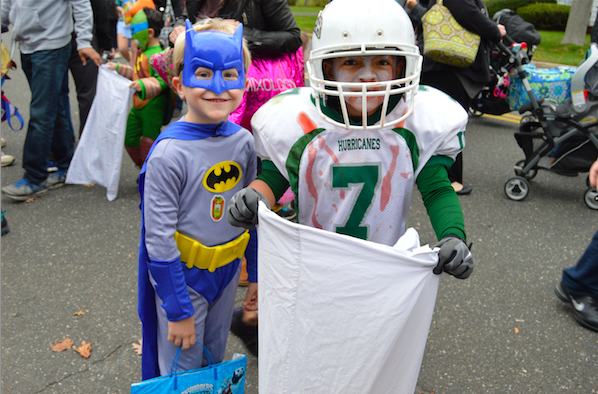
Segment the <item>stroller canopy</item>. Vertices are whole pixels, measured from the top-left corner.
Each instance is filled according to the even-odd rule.
[[[516,42],[526,42],[528,46],[535,45],[539,45],[541,41],[541,36],[535,28],[533,24],[526,21],[520,16],[510,9],[503,9],[494,14],[492,20],[505,26],[508,35]]]

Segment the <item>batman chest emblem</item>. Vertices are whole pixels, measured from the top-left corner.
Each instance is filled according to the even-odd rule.
[[[208,190],[215,193],[221,193],[233,189],[240,180],[242,173],[241,167],[236,163],[232,161],[223,161],[212,166],[206,173],[203,180],[204,187]]]

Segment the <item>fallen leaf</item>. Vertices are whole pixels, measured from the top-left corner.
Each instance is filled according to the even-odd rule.
[[[133,348],[137,355],[142,355],[142,339],[140,339],[139,338],[138,343],[132,343]]]
[[[516,326],[514,329],[515,333],[519,333],[519,330]]]
[[[36,196],[32,196],[28,198],[23,202],[25,203],[29,203],[34,201],[38,198]]]
[[[85,315],[85,312],[84,314],[83,310],[85,307],[86,306],[82,307],[80,311],[75,312],[74,315],[75,316]]]
[[[71,339],[67,338],[63,339],[65,340],[57,340],[56,339],[55,344],[51,344],[50,347],[54,352],[59,352],[70,349],[72,347],[73,343]]]
[[[84,184],[85,187],[92,187],[96,184]]]
[[[74,350],[78,352],[79,354],[85,358],[89,358],[91,349],[91,343],[85,343],[87,342],[83,340],[81,346],[82,347],[76,348],[78,347],[74,347]]]

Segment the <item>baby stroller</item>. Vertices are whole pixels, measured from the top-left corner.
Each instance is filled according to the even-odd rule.
[[[510,107],[505,100],[509,83],[508,73],[514,67],[513,63],[509,62],[509,56],[505,53],[497,46],[493,45],[490,57],[490,71],[492,79],[472,100],[470,106],[470,114],[476,118],[484,114],[501,115],[511,111]],[[531,59],[535,49],[541,42],[541,36],[534,27],[534,25],[524,20],[513,11],[509,9],[504,9],[497,12],[493,17],[494,21],[505,26],[507,33],[503,40],[511,46],[513,51],[524,51],[528,58],[522,57],[523,64],[528,63]]]
[[[538,170],[548,170],[561,175],[576,176],[581,172],[587,172],[598,156],[598,72],[598,46],[593,42],[590,47],[589,55],[581,64],[573,75],[571,82],[572,97],[560,104],[544,97],[536,98],[529,84],[519,56],[515,56],[502,42],[499,46],[502,51],[509,54],[522,81],[530,101],[519,109],[519,114],[532,113],[522,118],[519,131],[515,133],[515,138],[525,155],[525,159],[517,162],[514,168],[516,176],[506,182],[504,188],[506,194],[511,200],[521,201],[529,194],[530,180],[536,176]],[[595,188],[589,186],[589,178],[585,181],[588,187],[584,194],[584,201],[589,208],[598,210],[598,194]]]

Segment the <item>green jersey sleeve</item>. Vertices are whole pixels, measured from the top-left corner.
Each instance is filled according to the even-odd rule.
[[[448,178],[447,167],[435,160],[430,160],[421,171],[416,181],[417,185],[438,240],[447,235],[451,234],[456,235],[466,240],[463,214],[461,206],[457,196]]]
[[[257,177],[257,179],[264,181],[272,190],[277,201],[279,200],[289,187],[289,183],[275,166],[272,161],[266,160],[262,160],[262,171]]]

